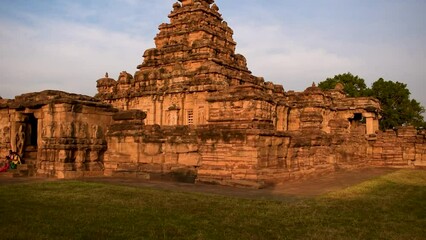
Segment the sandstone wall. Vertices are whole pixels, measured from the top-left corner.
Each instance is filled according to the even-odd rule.
[[[203,128],[197,129],[201,153],[201,157],[202,161],[197,174],[197,181],[202,182],[236,186],[252,186],[259,187],[262,185],[259,181],[258,174],[259,159],[260,155],[257,144],[257,136],[255,132],[245,130],[241,130],[223,127],[211,126],[206,126]]]
[[[108,149],[105,155],[105,175],[112,176],[154,177],[158,176],[181,177],[198,181],[218,184],[244,186],[258,185],[257,173],[259,156],[257,142],[250,140],[256,137],[243,131],[227,128],[219,128],[207,125],[195,127],[183,126],[168,126],[146,125],[133,119],[118,120],[110,127],[107,135],[108,143]]]
[[[63,178],[70,177],[86,176],[94,174],[103,175],[103,154],[106,148],[105,132],[111,121],[112,115],[116,110],[109,105],[98,101],[91,97],[57,91],[46,90],[42,92],[24,94],[16,97],[12,100],[3,101],[0,105],[0,154],[5,154],[10,149],[17,152],[28,166],[37,174],[43,176]]]
[[[395,130],[389,130],[385,132],[381,132],[377,135],[377,139],[373,139],[370,143],[368,151],[371,164],[377,166],[389,166],[404,167],[411,166],[426,167],[426,144],[425,131],[418,131],[412,127],[402,127]]]
[[[11,123],[10,118],[9,109],[0,109],[0,158],[6,158],[4,157],[8,155],[8,150],[11,149]]]
[[[345,124],[338,122],[331,126],[332,132],[328,133],[315,128],[308,128],[296,131],[286,131],[278,132],[273,129],[249,128],[237,128],[232,125],[215,124],[194,126],[171,126],[145,125],[142,117],[135,117],[139,111],[119,112],[114,117],[114,123],[109,127],[107,135],[108,148],[104,158],[105,176],[125,176],[144,177],[164,175],[173,176],[180,174],[196,177],[196,181],[226,185],[239,186],[260,187],[294,178],[298,178],[314,174],[322,174],[334,171],[338,168],[353,168],[364,166],[368,163],[367,153],[368,143],[365,137],[365,127],[350,128],[347,119]]]
[[[82,176],[99,175],[103,175],[103,155],[106,149],[106,140],[105,135],[107,127],[111,121],[112,112],[104,107],[100,107],[65,103],[42,106],[39,122],[41,143],[38,148],[38,152],[37,173],[41,175],[52,176],[60,178],[65,178]]]
[[[195,178],[196,170],[200,164],[200,152],[195,131],[189,127],[177,126],[165,126],[161,128],[157,125],[153,125],[145,126],[144,121],[146,114],[140,111],[129,111],[117,113],[113,118],[115,122],[108,128],[107,137],[108,147],[104,161],[105,170],[104,174],[108,176],[126,176],[141,177],[166,175],[182,177]]]

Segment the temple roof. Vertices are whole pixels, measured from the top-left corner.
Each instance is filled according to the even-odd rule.
[[[124,79],[121,75],[116,82],[106,77],[98,80],[98,96],[102,99],[118,99],[124,97],[135,97],[147,94],[155,94],[160,95],[171,92],[228,91],[229,87],[247,84],[257,86],[261,88],[267,88],[264,79],[253,76],[247,66],[247,59],[242,55],[236,53],[236,43],[233,38],[233,31],[223,19],[216,4],[211,0],[180,0],[174,4],[169,16],[170,22],[159,25],[159,31],[155,38],[155,48],[147,49],[143,55],[143,62],[137,66],[138,70],[133,77],[128,76]]]
[[[16,109],[25,108],[38,108],[44,106],[44,105],[61,103],[78,104],[94,106],[105,108],[111,108],[113,107],[109,104],[104,103],[92,97],[84,95],[69,93],[61,91],[53,90],[45,90],[45,91],[29,93],[24,94],[17,96],[13,99],[1,102],[0,108],[12,108]]]

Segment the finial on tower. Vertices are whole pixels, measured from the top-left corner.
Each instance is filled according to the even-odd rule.
[[[108,72],[105,73],[105,78],[108,78],[109,76]]]
[[[176,9],[174,10],[181,8],[181,4],[178,2],[177,2],[173,4],[173,9]]]
[[[183,6],[195,4],[193,3],[197,2],[204,2],[208,4],[213,4],[214,2],[214,0],[178,0],[180,3],[181,1]]]

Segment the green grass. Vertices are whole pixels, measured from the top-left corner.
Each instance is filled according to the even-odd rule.
[[[263,200],[254,200],[194,193],[184,193],[105,184],[74,181],[63,181],[6,185],[0,186],[0,239],[220,239],[224,240],[231,239],[426,239],[426,171],[401,170],[341,191],[317,197],[282,202]]]

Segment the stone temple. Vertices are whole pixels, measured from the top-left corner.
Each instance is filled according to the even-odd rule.
[[[85,96],[50,90],[20,95],[12,99],[0,99],[0,155],[5,156],[10,148],[22,155],[25,161],[14,174],[22,174],[62,178],[105,176],[152,178],[162,176],[181,177],[192,181],[237,186],[260,187],[308,175],[329,173],[338,169],[356,168],[368,166],[388,166],[401,167],[426,166],[425,133],[409,127],[383,132],[379,131],[380,103],[374,98],[348,98],[340,84],[332,91],[322,91],[314,84],[302,92],[285,91],[283,86],[266,81],[261,77],[253,76],[247,66],[245,57],[235,52],[236,43],[233,39],[233,31],[223,19],[214,0],[178,0],[169,16],[170,23],[161,24],[155,40],[155,48],[146,50],[135,74],[121,72],[117,80],[105,76],[97,81],[98,94],[94,97]]]

